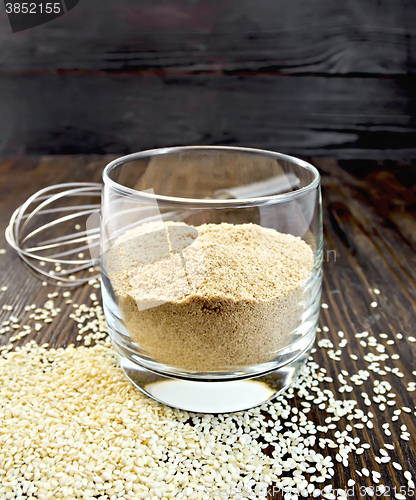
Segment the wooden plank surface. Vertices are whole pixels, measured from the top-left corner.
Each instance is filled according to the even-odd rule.
[[[416,3],[405,0],[358,3],[354,0],[344,2],[297,0],[290,2],[263,0],[254,3],[249,1],[191,0],[152,2],[145,0],[90,0],[81,2],[67,14],[49,23],[18,33],[12,33],[5,10],[0,9],[0,138],[0,154],[94,154],[121,153],[152,147],[180,144],[240,144],[275,149],[296,155],[333,156],[340,158],[409,160],[415,157],[415,133]]]
[[[163,76],[134,74],[43,74],[3,75],[0,79],[0,114],[0,153],[39,154],[122,153],[164,146],[202,144],[242,145],[275,150],[291,154],[307,156],[328,155],[328,150],[339,158],[412,159],[416,156],[415,137],[416,77],[409,76],[382,78],[267,75],[237,76],[209,75]]]
[[[262,0],[256,2],[231,0],[227,2],[212,0],[150,2],[146,0],[123,0],[116,3],[110,0],[90,0],[80,3],[66,15],[50,23],[13,35],[4,8],[0,12],[0,71],[43,71],[66,70],[107,71],[154,69],[186,71],[276,71],[288,74],[310,73],[331,74],[349,74],[354,73],[394,75],[415,71],[415,30],[416,8],[414,3],[402,0],[358,3],[352,0],[342,2],[297,0],[290,2]]]
[[[325,249],[323,300],[330,307],[322,310],[318,340],[329,339],[336,347],[340,340],[337,331],[343,331],[348,342],[338,362],[329,358],[326,349],[317,348],[314,358],[334,380],[328,387],[336,391],[339,387],[338,376],[343,368],[351,376],[361,369],[369,369],[364,356],[375,349],[363,346],[355,335],[366,330],[381,343],[387,342],[379,334],[386,334],[395,344],[385,346],[390,357],[395,352],[401,358],[384,362],[392,368],[396,367],[404,374],[402,378],[389,371],[383,376],[371,370],[369,379],[362,385],[354,386],[353,392],[337,397],[357,400],[359,408],[368,411],[360,394],[364,391],[372,397],[373,382],[379,378],[388,381],[397,404],[382,410],[372,402],[374,429],[356,430],[356,434],[372,446],[365,454],[351,459],[347,469],[336,461],[333,486],[345,488],[348,478],[356,480],[356,497],[364,498],[359,488],[371,485],[371,481],[360,474],[362,468],[380,470],[383,483],[392,490],[407,485],[402,475],[389,464],[377,464],[373,458],[386,441],[396,446],[390,454],[394,460],[413,473],[416,469],[416,443],[415,392],[407,391],[408,383],[415,380],[416,344],[408,340],[415,335],[416,313],[416,217],[416,169],[414,165],[357,161],[340,163],[327,157],[313,160],[322,173]],[[23,323],[32,324],[25,306],[32,304],[42,307],[48,299],[48,293],[59,292],[54,301],[62,310],[49,326],[45,325],[39,332],[33,331],[24,340],[34,339],[39,343],[47,342],[52,346],[66,346],[77,341],[78,327],[68,317],[72,310],[72,304],[66,304],[61,289],[42,285],[26,271],[15,254],[5,243],[3,234],[13,210],[35,191],[52,183],[71,181],[99,181],[102,169],[112,156],[56,156],[52,157],[3,157],[0,162],[0,247],[8,250],[0,256],[1,286],[8,286],[0,295],[0,320],[5,321],[13,314]],[[72,292],[72,302],[92,304],[90,294],[98,291],[87,285]],[[323,422],[326,414],[314,406],[309,417],[315,422]],[[392,422],[393,409],[409,407],[412,413],[401,412],[400,420]],[[409,441],[402,440],[400,427],[405,424],[411,437]],[[0,336],[0,344],[6,345],[14,329]],[[383,433],[382,423],[389,423],[392,436],[388,437]],[[334,439],[334,429],[323,436]],[[2,305],[11,305],[11,311],[2,309]],[[375,287],[382,293],[375,294]],[[402,333],[402,340],[396,335]],[[376,301],[377,307],[370,306]],[[328,454],[336,455],[329,449]]]

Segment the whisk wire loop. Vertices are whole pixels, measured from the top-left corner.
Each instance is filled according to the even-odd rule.
[[[101,197],[101,184],[97,183],[76,182],[52,185],[42,189],[30,196],[13,214],[5,233],[7,241],[16,251],[24,264],[33,275],[42,280],[59,286],[72,287],[80,285],[99,276],[92,267],[94,262],[90,257],[90,249],[99,246],[99,228],[88,228],[82,231],[76,226],[69,229],[71,222],[76,221],[85,224],[89,216],[101,209],[99,203],[80,204],[80,197],[95,199]],[[40,239],[45,235],[50,237],[43,240]],[[47,234],[54,230],[54,235]],[[60,216],[50,220],[54,215]]]

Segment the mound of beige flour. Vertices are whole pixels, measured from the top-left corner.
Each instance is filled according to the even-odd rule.
[[[313,262],[313,250],[301,238],[252,224],[206,224],[196,227],[174,222],[143,224],[123,234],[106,254],[104,263],[125,324],[133,340],[151,359],[179,368],[195,371],[218,371],[236,369],[272,360],[277,351],[289,343],[292,331],[300,324],[302,309],[301,301],[303,285],[312,272]]]

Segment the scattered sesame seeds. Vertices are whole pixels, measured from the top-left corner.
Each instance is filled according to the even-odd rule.
[[[373,289],[374,294],[379,295],[380,294],[380,290],[379,290],[376,288]]]
[[[6,421],[5,433],[0,435],[0,498],[5,493],[4,484],[12,484],[12,495],[4,498],[17,499],[24,486],[33,498],[60,498],[57,492],[70,498],[86,497],[108,498],[103,495],[114,491],[112,498],[202,498],[206,484],[243,486],[249,483],[291,488],[298,499],[307,491],[311,497],[321,496],[330,500],[346,499],[347,493],[324,485],[334,477],[334,465],[322,450],[334,448],[337,462],[348,468],[351,454],[364,455],[371,445],[351,436],[353,429],[373,428],[371,411],[366,415],[353,400],[336,400],[331,388],[320,383],[334,383],[329,371],[319,367],[312,357],[298,382],[273,402],[251,410],[227,415],[197,415],[165,407],[143,396],[131,386],[120,372],[107,336],[105,319],[96,294],[89,295],[95,305],[74,304],[70,314],[78,327],[78,339],[84,346],[48,350],[47,346],[37,346],[33,341],[13,352],[13,344],[0,349],[0,383],[3,387],[3,361],[17,365],[22,377],[20,389],[6,386],[25,413]],[[342,392],[352,392],[353,386],[371,383],[370,372],[382,375],[381,366],[389,357],[369,332],[361,332],[357,337],[366,339],[365,344],[378,350],[361,357],[367,364],[368,369],[349,374],[345,369],[334,373]],[[14,343],[39,325],[50,322],[58,312],[51,293],[48,302],[41,308],[26,305],[25,310],[32,313],[33,326],[20,325],[16,316],[2,323],[2,329],[14,328],[10,342]],[[395,404],[391,386],[384,380],[374,380],[373,390],[376,396],[371,396],[371,384],[361,395],[366,406],[371,406],[372,398],[381,411]],[[11,451],[30,436],[25,431],[39,437],[37,450],[49,446],[44,459],[15,462]],[[41,434],[36,425],[25,425],[9,443],[5,437],[8,427],[25,418],[30,422],[37,410],[44,409],[48,403],[50,407],[42,417],[48,422]],[[324,349],[329,359],[340,359],[345,341],[343,332],[337,332],[341,340],[338,351],[329,339],[320,339],[317,346]],[[61,467],[71,457],[71,467],[85,467],[81,470],[70,469],[56,473],[51,451],[62,448],[66,456],[58,455]],[[28,384],[24,379],[24,369],[36,373],[39,360],[47,364],[40,378],[43,384]],[[314,403],[327,415],[324,425],[315,425],[306,417]],[[86,442],[80,447],[69,445],[74,454],[67,454],[64,443],[75,442],[75,429]],[[378,484],[381,473],[363,468],[357,475],[368,477]],[[374,461],[386,465],[391,459],[383,447]],[[40,390],[30,401],[20,397],[20,391]],[[367,487],[369,496],[383,491],[384,485]],[[72,379],[84,392],[73,391],[73,397],[68,399]],[[408,441],[411,436],[403,424],[400,437]],[[405,470],[404,477],[414,488],[411,472]],[[262,449],[273,446],[272,457],[264,455]],[[297,392],[299,400],[298,407],[293,407],[291,400]],[[173,480],[159,479],[170,469]],[[101,452],[95,452],[95,439],[99,439]],[[56,375],[64,372],[64,366],[71,380]],[[29,477],[31,472],[40,476],[36,483]],[[128,469],[132,456],[137,470]],[[399,419],[399,410],[394,410],[392,420]],[[393,374],[400,376],[399,368],[390,368]],[[387,422],[381,428],[391,436]],[[394,469],[402,470],[402,465],[392,462]],[[350,478],[347,483],[350,488],[357,483]],[[384,448],[394,451],[394,446],[387,443]],[[71,424],[63,419],[73,414]],[[322,454],[313,451],[316,442]],[[79,400],[83,411],[75,411]],[[269,413],[271,420],[264,419],[263,412]],[[0,421],[3,396],[0,392]],[[411,408],[401,407],[404,412],[411,413]],[[64,298],[70,297],[70,292],[62,292]],[[106,432],[114,437],[108,443]],[[85,464],[97,464],[90,470]],[[334,434],[328,437],[328,430],[335,430]],[[393,354],[390,359],[399,359],[399,355]],[[350,354],[351,359],[358,360],[358,356]],[[342,426],[342,418],[349,424]],[[23,359],[30,360],[26,367]],[[415,383],[407,382],[410,389]],[[95,280],[91,285],[100,286]],[[221,468],[225,464],[224,476]]]
[[[378,306],[377,302],[373,301],[370,305],[372,308],[376,308]]]
[[[416,338],[412,336],[410,336],[409,335],[408,340],[413,343],[416,342]]]
[[[321,306],[323,309],[328,309],[329,308],[328,304],[324,303],[322,303]]]
[[[272,403],[244,412],[227,415],[197,415],[166,407],[144,396],[127,381],[117,364],[109,343],[106,339],[89,348],[69,346],[65,349],[49,349],[31,342],[18,351],[4,354],[0,359],[0,377],[9,401],[19,401],[19,419],[34,424],[15,427],[16,417],[11,414],[7,417],[0,439],[0,445],[4,455],[0,455],[0,473],[7,480],[25,472],[11,451],[17,448],[21,457],[30,457],[31,449],[24,445],[29,438],[39,449],[62,449],[66,452],[59,455],[59,477],[56,473],[54,460],[30,459],[29,475],[21,480],[38,498],[55,497],[58,490],[67,487],[73,490],[65,490],[71,497],[101,495],[99,485],[106,484],[125,498],[157,498],[156,489],[160,490],[163,498],[177,498],[181,494],[190,499],[196,487],[220,481],[225,485],[242,487],[260,473],[265,487],[273,482],[280,486],[300,487],[299,492],[309,485],[302,470],[314,469],[316,483],[323,483],[335,473],[331,459],[313,451],[316,430],[303,411],[290,405],[290,397],[297,391],[300,397],[310,395],[309,391],[319,379],[319,367],[312,361],[306,368],[300,381]],[[312,393],[326,400],[326,410],[336,418],[353,414],[356,403],[352,401],[336,401],[329,389]],[[275,449],[270,458],[262,453],[264,446],[257,438],[265,420],[260,412],[268,410],[273,426],[266,425],[261,433],[267,444],[273,442]],[[73,318],[76,322],[88,314],[88,307],[81,304],[76,309]],[[346,461],[351,449],[344,446],[339,433],[339,448]],[[218,462],[218,475],[214,474],[212,466]],[[182,479],[166,481],[169,475]],[[13,428],[13,441],[9,442],[9,433]],[[44,415],[38,425],[38,414]],[[283,423],[292,427],[285,431]],[[82,465],[87,457],[88,468]],[[19,383],[10,384],[11,377]],[[22,399],[22,390],[28,397]]]

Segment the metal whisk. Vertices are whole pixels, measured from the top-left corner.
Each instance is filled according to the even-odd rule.
[[[90,183],[80,182],[59,184],[42,189],[33,195],[13,213],[5,234],[8,242],[17,252],[25,265],[32,274],[43,281],[65,287],[74,287],[82,284],[98,276],[98,272],[94,268],[90,250],[99,246],[99,226],[86,229],[86,221],[95,212],[99,210],[102,184],[96,183]],[[90,204],[83,204],[82,200],[89,198]]]

